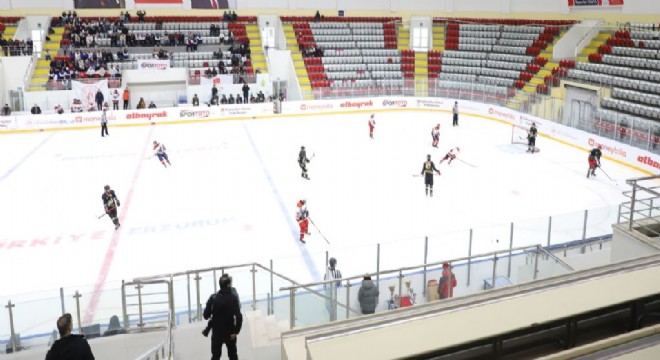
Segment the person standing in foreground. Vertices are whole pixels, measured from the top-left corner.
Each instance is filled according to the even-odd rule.
[[[336,268],[337,262],[336,258],[331,257],[328,262],[329,265],[324,276],[324,281],[331,280],[338,280],[328,283],[324,284],[327,299],[326,300],[326,307],[328,311],[330,317],[330,321],[337,321],[337,288],[341,286],[341,282],[342,274],[340,270]]]
[[[369,134],[371,139],[373,139],[373,133],[375,126],[375,114],[371,114],[368,124],[369,126]]]
[[[308,231],[309,223],[309,213],[306,206],[306,200],[300,199],[297,204],[298,210],[296,214],[296,219],[299,225],[300,231],[300,239],[299,237],[300,242],[304,244],[306,243],[304,239],[305,235],[311,235]]]
[[[165,145],[161,143],[157,143],[159,142],[155,140],[153,142],[153,148],[155,152],[155,154],[163,165],[165,168],[168,165],[172,166],[171,165],[167,154]]]
[[[120,202],[116,195],[114,190],[111,190],[110,186],[106,185],[104,188],[104,192],[102,195],[102,199],[104,206],[105,211],[111,219],[114,225],[116,231],[120,226],[117,214],[118,208],[120,206]]]
[[[600,159],[602,155],[602,145],[598,145],[598,147],[591,150],[588,159],[589,167],[587,175],[587,179],[591,176],[596,176],[595,172],[596,168],[600,167]]]
[[[421,174],[425,176],[425,187],[427,196],[433,196],[433,189],[434,179],[433,181],[434,172],[441,176],[441,173],[437,169],[435,165],[431,160],[431,156],[430,153],[427,157],[427,161],[424,162],[423,167]]]
[[[453,118],[453,126],[458,126],[458,118],[459,112],[458,107],[458,103],[456,100],[452,110]]]
[[[453,297],[454,287],[456,287],[457,283],[455,276],[452,271],[449,263],[444,263],[443,266],[442,274],[439,280],[438,289],[438,294],[440,299],[447,299]]]
[[[95,358],[87,341],[83,335],[77,335],[71,334],[72,330],[72,319],[71,314],[66,313],[57,320],[57,327],[60,335],[60,339],[56,340],[51,347],[46,356],[45,360],[63,360],[67,359],[84,360],[94,360]]]
[[[238,360],[236,341],[242,327],[243,318],[240,309],[238,298],[232,293],[230,285],[231,281],[229,277],[221,277],[219,281],[220,288],[219,292],[209,299],[203,313],[204,320],[208,320],[211,316],[213,317],[211,342],[212,360],[220,360],[222,352],[222,345],[225,344],[227,348],[228,356],[230,360]]]
[[[358,301],[359,301],[362,314],[374,314],[378,303],[379,289],[377,285],[375,285],[370,276],[365,276],[362,281],[362,284],[359,290],[358,295]]]
[[[101,116],[101,136],[103,137],[106,135],[110,136],[109,135],[107,127],[107,110],[105,109],[103,109]]]
[[[306,155],[306,151],[304,146],[301,146],[301,148],[299,154],[298,162],[300,167],[302,171],[301,176],[305,179],[309,180],[306,164],[310,162],[310,158],[309,160]]]

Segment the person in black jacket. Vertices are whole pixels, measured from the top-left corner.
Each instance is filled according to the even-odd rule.
[[[31,109],[31,114],[35,115],[40,114],[42,113],[40,107],[35,103],[33,107]]]
[[[95,99],[97,106],[97,110],[102,110],[103,106],[104,96],[100,89],[96,92]]]
[[[116,231],[120,226],[120,225],[117,213],[120,202],[116,195],[114,190],[111,190],[110,185],[105,185],[104,189],[104,193],[102,195],[102,199],[104,207],[106,214],[112,219]]]
[[[246,104],[249,97],[249,92],[250,88],[247,83],[244,83],[243,87],[242,85],[243,98],[246,99]]]
[[[83,335],[77,335],[71,334],[72,330],[72,316],[68,313],[61,316],[57,321],[57,327],[61,338],[54,342],[47,354],[45,359],[48,360],[72,359],[79,360],[94,360],[95,358],[87,341]]]
[[[212,360],[219,360],[221,357],[223,344],[227,345],[228,356],[230,360],[238,360],[236,341],[241,329],[243,320],[238,299],[232,292],[230,285],[231,281],[229,277],[221,277],[219,281],[220,291],[216,294],[210,297],[206,305],[203,315],[207,321],[213,315],[212,328],[212,343],[211,347],[212,353]]]

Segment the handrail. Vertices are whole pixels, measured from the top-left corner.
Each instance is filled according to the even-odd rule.
[[[491,252],[453,259],[440,261],[436,262],[387,270],[348,277],[344,277],[340,279],[334,279],[288,287],[284,287],[280,288],[280,291],[291,290],[295,290],[299,288],[306,288],[334,283],[340,281],[347,281],[361,279],[366,276],[374,276],[378,275],[380,276],[390,274],[397,274],[406,271],[415,270],[421,268],[439,266],[445,263],[453,263],[491,256],[503,253],[508,253],[540,248],[540,245],[535,245],[531,246],[525,246]],[[571,267],[559,260],[563,265],[572,271]]]
[[[421,304],[413,307],[378,313],[369,317],[363,317],[350,319],[337,323],[327,324],[323,327],[296,329],[282,334],[282,339],[300,336],[304,333],[308,341],[314,339],[325,339],[333,337],[345,336],[344,332],[348,331],[352,334],[367,331],[375,327],[390,326],[394,323],[404,323],[434,316],[462,309],[478,307],[485,302],[491,303],[503,301],[509,298],[519,297],[529,293],[560,287],[567,284],[581,282],[660,265],[660,254],[651,255],[614,264],[610,264],[565,275],[553,277],[496,289],[486,292],[482,292],[455,298]]]

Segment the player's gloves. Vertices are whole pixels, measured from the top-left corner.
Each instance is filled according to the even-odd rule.
[[[118,200],[116,201],[118,208],[120,205],[120,201]]]

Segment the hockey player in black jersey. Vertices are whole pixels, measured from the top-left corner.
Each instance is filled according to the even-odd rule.
[[[437,169],[435,165],[431,160],[431,156],[430,153],[427,157],[427,161],[424,162],[423,167],[421,174],[425,176],[425,187],[427,196],[433,196],[433,186],[434,182],[433,180],[434,172],[441,176],[441,173]]]
[[[105,211],[112,220],[116,231],[120,226],[119,222],[117,213],[120,202],[116,195],[114,190],[111,190],[110,186],[106,185],[104,188],[104,192],[102,195],[102,199]]]
[[[537,135],[537,129],[534,122],[532,124],[528,132],[528,147],[527,152],[529,152],[534,153],[536,149],[535,144],[536,139]]]
[[[598,145],[598,147],[591,150],[589,155],[588,158],[589,168],[587,174],[587,178],[591,176],[596,176],[595,172],[596,168],[600,167],[600,159],[602,155],[602,145]]]
[[[305,179],[309,180],[306,164],[310,162],[306,155],[306,151],[304,146],[301,146],[301,149],[299,153],[298,162],[302,172],[301,176]]]

